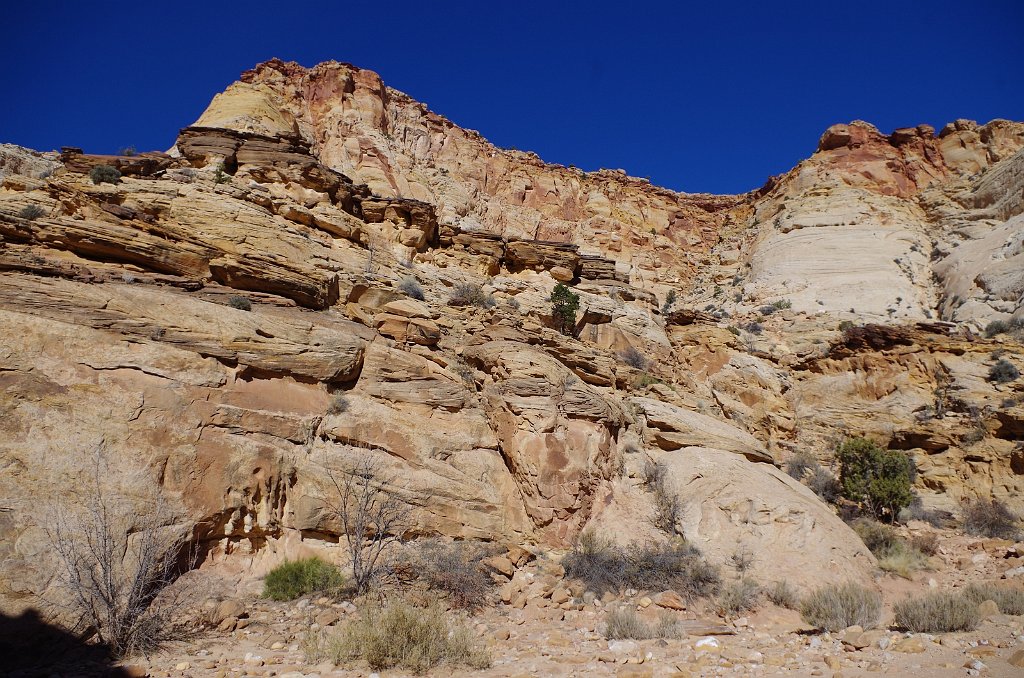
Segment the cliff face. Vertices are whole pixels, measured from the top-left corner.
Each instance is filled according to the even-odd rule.
[[[415,513],[414,533],[564,547],[588,524],[622,540],[659,538],[645,468],[658,461],[683,505],[673,529],[722,563],[739,549],[759,553],[752,575],[810,584],[870,574],[874,559],[826,505],[776,467],[798,451],[827,456],[842,435],[866,435],[916,456],[919,490],[928,505],[952,510],[966,496],[998,497],[1022,509],[1024,397],[1020,380],[1000,385],[985,379],[995,350],[1023,368],[1019,333],[981,339],[976,331],[992,320],[1022,317],[1022,123],[957,121],[936,136],[923,126],[883,135],[863,122],[827,130],[816,155],[754,193],[741,196],[682,195],[612,171],[586,173],[495,147],[381,83],[375,73],[332,62],[308,69],[274,60],[246,73],[181,134],[172,153],[108,158],[67,151],[58,161],[13,148],[0,192],[0,419],[0,492],[13,510],[0,513],[0,583],[10,606],[45,587],[44,527],[32,512],[100,444],[122,462],[143,461],[183,504],[179,519],[213,559],[242,555],[260,564],[332,543],[340,530],[322,512],[329,471],[345,470],[365,455],[380,460]],[[556,281],[568,282],[582,298],[574,337],[556,331],[548,298]],[[87,172],[100,163],[121,167],[120,183],[92,184]],[[477,305],[454,300],[466,286],[481,288]],[[865,328],[843,333],[842,320]]]

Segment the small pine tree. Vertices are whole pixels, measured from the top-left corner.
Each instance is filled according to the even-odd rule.
[[[561,332],[566,335],[572,336],[575,330],[576,316],[580,303],[580,296],[563,284],[559,283],[554,288],[550,296],[552,304],[552,312]]]
[[[912,488],[915,472],[913,460],[902,452],[883,449],[875,443],[864,438],[852,438],[843,442],[837,451],[840,487],[843,496],[868,508],[878,519],[890,522],[894,521],[902,508],[910,505],[914,498]]]

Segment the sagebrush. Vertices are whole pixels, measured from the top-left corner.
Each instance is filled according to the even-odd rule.
[[[939,591],[905,599],[896,603],[894,607],[895,626],[905,630],[916,633],[941,633],[974,630],[980,621],[977,604],[959,592],[947,592]]]
[[[1017,539],[1020,535],[1020,518],[999,500],[974,499],[966,502],[963,507],[962,516],[963,530],[969,534],[994,538]]]
[[[1010,584],[990,583],[977,583],[969,585],[963,594],[977,605],[986,600],[991,600],[995,602],[1000,612],[1009,615],[1024,615],[1024,588]]]
[[[417,552],[412,563],[417,571],[417,578],[425,583],[432,590],[443,593],[449,605],[456,608],[476,610],[484,606],[487,601],[487,597],[494,587],[494,582],[482,564],[482,559],[488,555],[488,550],[478,545],[472,545],[461,542],[447,542],[440,539],[427,539],[417,544]]]
[[[644,620],[630,607],[615,607],[609,610],[605,618],[605,637],[609,639],[620,639],[637,640],[678,638],[681,634],[680,625],[670,613],[666,612],[659,616],[657,622],[651,623]]]
[[[852,625],[859,625],[866,629],[874,627],[878,621],[881,609],[881,597],[876,591],[852,582],[841,584],[826,585],[813,591],[803,598],[800,604],[800,612],[803,620],[814,627],[832,632],[840,631]]]

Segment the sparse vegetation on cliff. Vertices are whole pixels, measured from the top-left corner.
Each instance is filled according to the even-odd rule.
[[[580,296],[563,284],[559,283],[554,288],[550,296],[550,300],[552,304],[552,314],[559,329],[563,334],[572,336],[575,332],[576,318],[580,303]]]
[[[107,165],[97,165],[91,169],[89,174],[90,178],[94,184],[109,183],[115,184],[119,182],[121,177],[121,173],[117,168]]]

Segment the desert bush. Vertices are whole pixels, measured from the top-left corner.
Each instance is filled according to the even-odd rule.
[[[117,168],[107,165],[97,165],[91,169],[89,174],[90,178],[94,184],[109,183],[117,184],[122,176],[120,172]]]
[[[481,670],[490,666],[491,661],[488,653],[465,626],[452,620],[439,605],[434,604],[425,608],[417,608],[404,601],[395,601],[383,606],[370,606],[361,611],[360,619],[346,623],[329,643],[325,653],[336,664],[362,659],[375,671],[396,668],[419,674],[441,664],[460,665]]]
[[[442,592],[451,607],[473,610],[479,609],[486,601],[487,594],[492,590],[494,583],[483,567],[480,561],[488,554],[484,549],[467,545],[461,542],[446,542],[439,539],[427,539],[418,544],[418,552],[415,558],[418,579],[426,583],[431,590]]]
[[[817,589],[809,594],[801,601],[800,612],[803,620],[814,627],[832,632],[836,632],[853,625],[859,625],[866,629],[874,627],[877,623],[881,608],[881,597],[877,592],[853,582],[842,584],[832,584]]]
[[[782,300],[777,300],[771,304],[774,310],[779,310],[790,309],[792,306],[792,302],[788,299],[780,299]]]
[[[378,461],[368,453],[358,459],[351,468],[340,472],[329,470],[327,474],[334,492],[322,502],[326,511],[339,521],[342,527],[349,556],[353,584],[358,592],[366,592],[382,573],[383,558],[391,547],[400,542],[409,522],[409,508],[391,488],[395,484],[393,478],[386,474]]]
[[[680,626],[670,613],[665,613],[661,615],[656,623],[652,624],[641,619],[633,609],[628,607],[616,607],[609,610],[605,618],[605,637],[609,639],[622,640],[620,639],[643,640],[659,638],[678,638],[681,634]]]
[[[682,508],[678,494],[668,485],[667,468],[664,464],[648,461],[644,468],[646,486],[654,495],[655,514],[654,519],[655,526],[664,531],[673,534],[681,512]]]
[[[649,360],[638,350],[635,347],[631,346],[618,354],[620,358],[627,366],[640,370],[646,370],[649,364]]]
[[[677,294],[674,289],[670,289],[667,293],[661,309],[662,314],[668,314],[677,299]]]
[[[933,532],[915,535],[910,542],[910,546],[926,556],[933,556],[937,554],[939,549],[939,539],[937,534]]]
[[[397,289],[407,296],[414,299],[422,301],[425,299],[424,291],[417,279],[411,276],[407,276],[401,280]]]
[[[987,338],[991,338],[999,334],[1007,332],[1010,328],[1009,323],[1003,320],[994,320],[986,325],[984,333]]]
[[[125,156],[135,156],[137,153],[136,147],[133,145],[129,145],[118,150],[118,155]]]
[[[57,611],[70,617],[70,631],[79,632],[84,640],[95,639],[117,658],[152,652],[180,635],[184,599],[167,591],[181,566],[192,567],[196,558],[187,548],[186,535],[171,527],[177,514],[146,470],[112,465],[102,447],[95,449],[88,468],[81,471],[74,486],[63,489],[45,529],[50,548],[57,561],[55,583],[61,597],[52,603]]]
[[[871,519],[862,517],[853,522],[851,526],[872,553],[876,556],[880,569],[909,579],[915,571],[922,569],[927,563],[927,556],[900,537],[894,528]]]
[[[350,406],[348,398],[343,394],[336,394],[332,399],[328,406],[327,413],[331,415],[338,415],[347,412]]]
[[[720,592],[717,599],[717,607],[719,612],[724,615],[735,615],[755,609],[762,593],[761,587],[752,580],[745,578],[739,581],[728,584]]]
[[[925,594],[915,598],[907,598],[897,602],[894,606],[895,625],[904,630],[916,633],[939,633],[974,630],[980,621],[977,604],[959,592],[948,592],[940,591]]]
[[[26,220],[31,221],[43,216],[45,214],[45,210],[39,206],[34,204],[31,204],[24,207],[19,213],[19,217]]]
[[[770,601],[777,606],[789,609],[796,609],[799,603],[799,597],[795,589],[785,580],[775,582],[765,590],[765,594]]]
[[[707,563],[696,548],[684,543],[633,545],[624,548],[618,547],[598,537],[591,531],[585,531],[562,562],[567,577],[579,580],[590,590],[601,593],[632,587],[653,590],[673,590],[689,598],[712,595],[718,592],[720,579],[717,568]]]
[[[1020,518],[1001,502],[997,500],[976,499],[966,502],[963,507],[962,518],[964,532],[972,535],[996,538],[1017,539],[1020,534]]]
[[[452,306],[473,306],[486,309],[495,306],[496,302],[492,296],[487,294],[479,285],[468,283],[459,283],[454,287],[449,299],[448,304]]]
[[[228,305],[234,309],[246,311],[251,311],[252,305],[250,300],[242,296],[234,295],[229,297],[228,301]]]
[[[1014,364],[1004,358],[1000,358],[990,369],[988,375],[988,380],[995,383],[1007,383],[1016,380],[1021,374]]]
[[[788,475],[804,483],[824,501],[833,504],[840,496],[840,487],[838,481],[829,471],[820,465],[815,458],[806,453],[799,453],[786,461],[785,470]]]
[[[843,441],[836,454],[839,464],[839,482],[842,496],[866,508],[879,520],[895,521],[901,508],[909,505],[914,497],[911,489],[915,473],[914,461],[903,452],[883,449],[873,442],[864,438],[854,438]]]
[[[763,331],[763,325],[757,322],[752,321],[745,324],[741,326],[743,330],[755,335],[760,335]]]
[[[934,527],[943,527],[951,516],[948,512],[925,509],[922,501],[920,497],[916,497],[912,500],[911,504],[901,511],[899,518],[903,523],[912,520],[917,520],[928,523]]]
[[[294,561],[286,561],[269,572],[264,580],[263,597],[279,601],[292,600],[313,593],[336,593],[344,586],[344,578],[338,568],[317,557],[312,557]]]
[[[995,602],[1000,612],[1009,615],[1024,615],[1024,588],[1006,584],[986,583],[968,585],[964,592],[965,596],[977,605],[986,600],[991,600]]]
[[[559,329],[565,335],[572,336],[575,332],[576,316],[580,303],[580,296],[563,284],[559,283],[554,287],[550,297],[552,305],[552,314]]]

